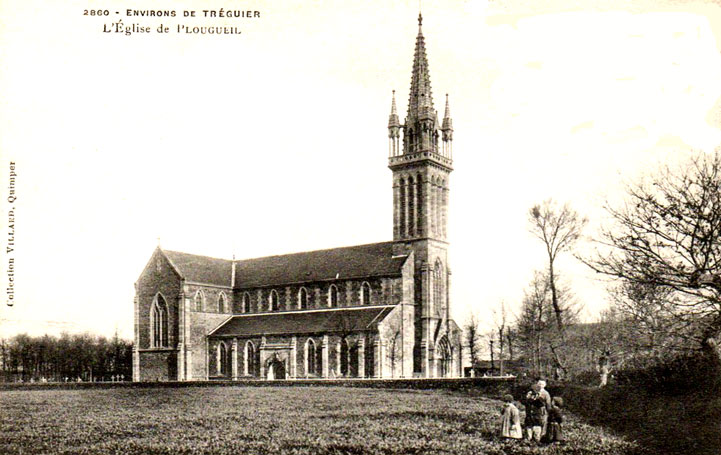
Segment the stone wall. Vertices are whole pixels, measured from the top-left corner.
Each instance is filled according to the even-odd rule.
[[[138,307],[138,312],[136,324],[137,344],[138,349],[150,349],[150,312],[153,301],[157,294],[162,295],[168,307],[168,347],[177,347],[178,337],[178,299],[181,288],[180,278],[174,271],[172,267],[157,249],[136,283],[136,300]]]
[[[136,283],[135,312],[135,325],[134,368],[133,376],[136,381],[177,380],[178,365],[177,360],[177,351],[179,336],[179,299],[181,287],[181,280],[160,250],[156,250]],[[154,300],[160,295],[164,299],[167,310],[167,345],[158,347],[151,347],[151,310]]]
[[[177,350],[156,350],[152,351],[139,351],[140,381],[160,381],[177,380]]]

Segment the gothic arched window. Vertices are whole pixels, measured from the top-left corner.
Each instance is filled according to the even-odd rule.
[[[315,343],[312,339],[308,339],[306,345],[305,354],[305,358],[306,376],[313,375],[317,373],[317,356]]]
[[[329,288],[328,295],[328,305],[331,307],[337,307],[338,305],[338,290],[336,286],[332,284]]]
[[[150,327],[151,331],[150,336],[150,347],[168,347],[168,310],[166,302],[162,295],[157,294],[153,301],[150,314]]]
[[[256,351],[253,343],[249,340],[246,344],[245,349],[244,374],[247,376],[257,376],[256,370],[257,366],[256,357]]]
[[[344,377],[349,376],[349,351],[350,351],[347,339],[344,338],[339,341],[340,347],[339,345],[340,365],[340,375]]]
[[[367,282],[363,282],[361,286],[361,304],[363,305],[367,305],[371,304],[371,290],[370,286]]]
[[[433,275],[433,292],[434,304],[436,311],[440,313],[444,308],[444,287],[443,270],[443,266],[440,260],[437,260],[434,268]]]
[[[303,287],[300,288],[298,295],[298,308],[301,309],[307,309],[308,307],[308,295],[307,290]]]
[[[242,297],[241,306],[241,312],[244,313],[250,312],[250,295],[248,292],[244,292]]]
[[[224,313],[227,311],[226,302],[226,298],[225,293],[221,292],[218,297],[218,312],[220,313]]]
[[[195,311],[203,311],[204,305],[204,296],[201,290],[197,291],[194,299],[195,301]]]
[[[407,212],[406,187],[406,182],[402,177],[399,181],[399,231],[400,229],[399,235],[404,238],[406,234],[406,216]]]
[[[417,201],[416,216],[416,235],[420,236],[424,234],[424,225],[423,221],[424,205],[423,180],[419,174],[416,179],[416,197]]]
[[[415,229],[416,227],[416,216],[415,185],[413,177],[409,177],[407,183],[406,197],[408,198],[407,206],[408,214],[407,216],[408,220],[408,224],[407,228],[409,237],[416,235]]]
[[[271,290],[269,297],[269,311],[277,311],[279,308],[279,299],[278,294],[276,290]]]
[[[228,374],[228,350],[224,342],[221,341],[218,345],[217,352],[217,374],[224,376]]]

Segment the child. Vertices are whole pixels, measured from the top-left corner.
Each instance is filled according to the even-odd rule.
[[[522,433],[520,422],[520,414],[518,408],[513,403],[513,396],[509,394],[503,396],[504,404],[501,413],[501,438],[521,439]]]
[[[541,438],[543,421],[545,414],[545,402],[540,393],[541,388],[536,382],[526,396],[525,403],[526,415],[524,423],[526,428],[526,438],[530,441],[540,442]]]
[[[563,418],[562,413],[563,399],[560,397],[554,397],[552,401],[552,405],[548,413],[548,424],[547,441],[551,443],[564,441],[562,426]]]

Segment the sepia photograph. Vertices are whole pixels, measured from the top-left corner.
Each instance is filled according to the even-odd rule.
[[[0,453],[19,454],[717,454],[721,452],[721,100],[721,3],[711,0],[405,0],[353,2],[349,0],[4,0],[0,2],[0,284]]]

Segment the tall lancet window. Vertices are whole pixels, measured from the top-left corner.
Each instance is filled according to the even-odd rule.
[[[424,235],[423,222],[423,208],[424,204],[423,193],[423,183],[420,175],[418,175],[416,181],[416,201],[417,199],[416,208],[416,235],[420,236]]]
[[[400,228],[399,237],[406,237],[407,215],[407,204],[406,185],[406,181],[402,177],[399,181],[399,230]]]
[[[437,182],[436,193],[436,214],[435,212],[436,220],[437,232],[437,237],[442,238],[442,222],[441,224],[442,217],[441,215],[443,207],[442,206],[442,180],[439,178]]]
[[[332,284],[329,289],[328,294],[328,305],[331,307],[337,307],[338,305],[338,290],[336,286]]]
[[[250,312],[250,295],[248,292],[244,292],[243,294],[241,306],[241,311],[242,313],[246,313]]]
[[[162,295],[157,294],[153,301],[150,316],[150,326],[151,330],[150,337],[150,347],[168,347],[168,310],[166,302]]]
[[[254,345],[251,340],[247,341],[245,346],[244,367],[244,374],[247,376],[257,376],[257,363],[256,359],[257,353]]]
[[[316,375],[318,370],[317,359],[316,347],[314,342],[312,339],[308,339],[306,345],[305,354],[305,364],[306,376],[312,375]]]
[[[361,286],[361,304],[363,305],[367,305],[371,304],[371,290],[370,286],[367,282],[363,282]]]
[[[229,351],[224,342],[221,341],[218,345],[217,350],[217,359],[216,363],[217,367],[217,375],[227,376],[229,371]]]
[[[279,308],[279,299],[278,294],[276,290],[272,290],[269,297],[269,310],[272,311],[277,311]]]
[[[221,292],[218,297],[218,312],[220,313],[224,313],[227,311],[226,306],[226,298],[225,294]]]
[[[434,268],[433,277],[433,290],[434,304],[436,311],[440,313],[444,308],[444,279],[443,266],[439,259],[437,260]]]
[[[307,290],[303,287],[300,288],[298,295],[298,308],[301,309],[307,309],[308,307],[308,295]]]
[[[446,186],[446,181],[441,179],[441,208],[442,206],[441,215],[441,235],[444,239],[448,234],[446,231],[446,226],[448,223],[448,189]]]
[[[199,311],[197,312],[203,311],[204,303],[204,296],[202,292],[203,291],[197,291],[194,299],[195,301],[195,311]]]
[[[408,235],[412,238],[416,233],[416,204],[415,185],[413,177],[409,177],[407,184],[408,212]]]
[[[436,216],[435,216],[437,209],[436,202],[436,180],[434,176],[430,180],[429,190],[430,190],[429,196],[430,200],[430,211],[429,215],[430,221],[430,234],[435,236],[436,232]]]

